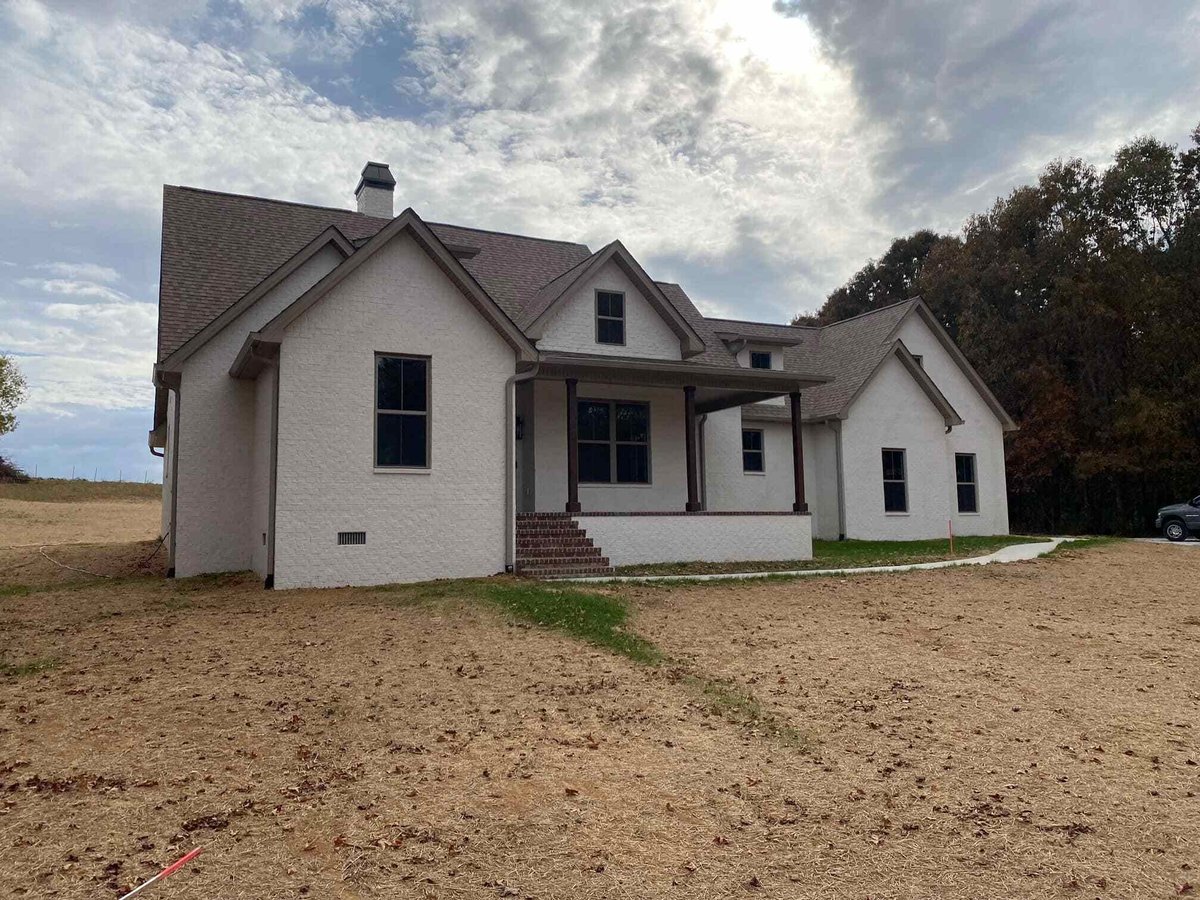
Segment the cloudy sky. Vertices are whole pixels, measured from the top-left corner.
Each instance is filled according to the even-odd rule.
[[[681,281],[707,313],[779,321],[808,310],[898,235],[923,226],[950,231],[1056,156],[1079,155],[1101,164],[1118,145],[1140,133],[1182,143],[1200,115],[1200,0],[992,0],[615,0],[0,0],[0,352],[15,356],[32,386],[18,431],[0,441],[0,452],[44,474],[159,479],[160,472],[145,447],[152,393],[162,183],[168,182],[349,208],[358,171],[367,158],[389,161],[398,180],[396,201],[427,218],[602,244],[619,236],[658,279]]]

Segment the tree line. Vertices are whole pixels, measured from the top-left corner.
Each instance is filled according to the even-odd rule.
[[[797,324],[832,322],[917,295],[923,298],[1020,426],[1006,438],[1010,517],[1014,531],[1132,534],[1146,533],[1158,506],[1200,495],[1200,125],[1191,134],[1193,146],[1183,150],[1152,137],[1137,138],[1119,149],[1109,166],[1101,170],[1078,159],[1056,160],[1045,168],[1035,184],[1019,187],[967,221],[960,236],[924,231],[896,239],[881,259],[872,261],[828,297],[816,316],[796,317]]]

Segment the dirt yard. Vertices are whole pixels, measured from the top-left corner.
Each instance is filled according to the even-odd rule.
[[[1128,543],[1066,552],[1042,561],[961,571],[622,590],[636,632],[662,650],[668,661],[652,666],[506,616],[462,586],[265,593],[249,576],[164,581],[151,543],[55,548],[58,562],[117,577],[103,579],[62,568],[32,549],[0,550],[0,890],[2,896],[112,898],[197,844],[207,848],[194,866],[139,895],[151,898],[401,897],[1164,898],[1200,891],[1200,640],[1199,553]]]

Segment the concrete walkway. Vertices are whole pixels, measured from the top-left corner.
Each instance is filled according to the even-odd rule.
[[[623,576],[595,576],[558,580],[595,583],[677,581],[709,581],[774,577],[848,575],[900,572],[954,567],[968,565],[981,565],[1032,560],[1053,551],[1061,544],[1075,539],[1067,537],[1058,537],[1032,543],[1010,545],[983,556],[919,563],[883,566],[821,569],[803,569],[779,571],[685,575]]]

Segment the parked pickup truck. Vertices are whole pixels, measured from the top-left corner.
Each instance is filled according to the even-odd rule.
[[[1167,539],[1173,542],[1185,541],[1190,534],[1200,538],[1200,495],[1188,502],[1167,506],[1158,510],[1155,522],[1156,529],[1161,531]]]

